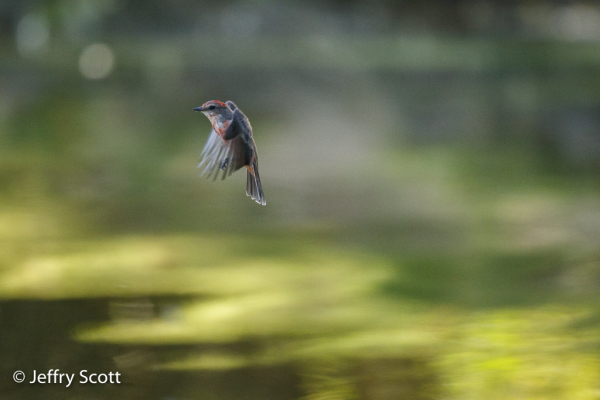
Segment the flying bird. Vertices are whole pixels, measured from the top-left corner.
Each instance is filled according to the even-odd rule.
[[[202,158],[198,168],[204,167],[201,174],[207,174],[207,178],[213,176],[213,182],[222,173],[222,180],[242,167],[247,167],[247,177],[246,194],[259,204],[266,205],[265,199],[259,175],[257,150],[249,120],[241,110],[231,101],[222,102],[217,100],[211,100],[193,110],[203,112],[211,122],[212,130],[205,146],[201,154]]]

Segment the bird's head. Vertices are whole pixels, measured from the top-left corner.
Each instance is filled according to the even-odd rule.
[[[196,111],[200,111],[206,115],[211,121],[216,118],[231,119],[231,111],[228,106],[224,103],[220,101],[216,100],[211,100],[206,102],[201,106],[193,109]]]

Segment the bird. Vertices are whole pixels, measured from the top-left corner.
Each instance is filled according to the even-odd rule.
[[[252,127],[247,117],[230,99],[224,103],[218,100],[209,100],[199,107],[193,109],[203,113],[211,122],[212,130],[201,154],[201,160],[198,168],[204,167],[200,175],[207,174],[207,178],[213,177],[214,182],[222,172],[222,180],[242,167],[246,167],[247,173],[246,195],[250,197],[259,204],[266,205],[265,198],[260,179],[258,167],[258,158],[256,144],[253,137]]]

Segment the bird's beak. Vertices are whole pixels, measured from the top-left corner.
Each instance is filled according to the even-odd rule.
[[[201,111],[201,112],[205,110],[201,107],[197,107],[192,110],[197,111]]]

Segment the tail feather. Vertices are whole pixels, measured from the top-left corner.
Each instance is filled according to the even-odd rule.
[[[266,203],[261,183],[258,171],[257,165],[254,165],[253,171],[255,171],[253,175],[249,169],[247,172],[247,183],[246,192],[247,196],[249,196],[259,204],[266,205]]]

